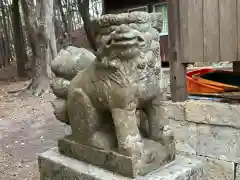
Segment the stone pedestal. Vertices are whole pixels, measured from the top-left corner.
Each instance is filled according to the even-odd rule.
[[[143,139],[145,154],[147,151],[146,157],[140,160],[135,160],[131,157],[125,156],[119,153],[113,149],[109,150],[105,150],[99,149],[85,145],[79,143],[75,141],[74,136],[70,135],[58,141],[59,150],[61,154],[71,158],[91,164],[120,174],[126,177],[134,178],[140,175],[144,175],[157,169],[162,166],[167,164],[174,160],[175,156],[175,143],[173,142],[169,144],[164,146],[157,142],[147,139]]]
[[[131,178],[124,177],[120,175],[103,169],[96,166],[91,165],[81,161],[70,158],[60,154],[57,148],[54,148],[44,153],[39,155],[38,159],[39,163],[40,176],[40,180],[130,180]],[[202,176],[202,165],[201,161],[180,156],[176,156],[176,160],[166,166],[161,167],[161,168],[150,173],[144,176],[140,176],[135,178],[137,180],[199,180],[204,179]]]

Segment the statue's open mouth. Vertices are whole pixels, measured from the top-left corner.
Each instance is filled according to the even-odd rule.
[[[145,42],[145,40],[140,36],[131,36],[127,34],[119,34],[114,36],[113,36],[105,43],[109,46],[132,46],[140,44]]]

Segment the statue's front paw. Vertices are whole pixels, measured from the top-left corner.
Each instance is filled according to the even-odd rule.
[[[109,134],[105,132],[99,131],[98,131],[94,133],[89,140],[89,144],[94,147],[99,149],[103,149],[107,150],[112,149],[117,147],[117,142],[116,138],[113,134]]]
[[[174,133],[172,129],[169,125],[168,125],[164,127],[162,136],[163,136],[164,145],[166,145],[172,143],[174,140]]]
[[[168,125],[166,125],[163,129],[163,136],[168,137],[173,137],[174,135],[173,129]]]
[[[139,158],[143,152],[144,148],[144,144],[141,138],[129,136],[127,140],[123,142],[122,141],[120,145],[119,146],[119,152],[124,155],[135,158]]]
[[[163,145],[166,145],[172,143],[172,142],[174,139],[174,133],[172,129],[169,125],[166,125],[162,130],[158,130],[160,131],[156,134],[152,135],[151,139],[155,141],[159,142]]]

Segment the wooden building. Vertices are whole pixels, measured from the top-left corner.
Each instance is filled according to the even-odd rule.
[[[186,66],[188,63],[203,62],[208,62],[208,63],[228,61],[233,63],[233,71],[240,72],[240,0],[124,0],[118,1],[104,0],[105,13],[115,13],[137,11],[158,12],[162,12],[163,16],[163,29],[160,41],[162,47],[161,51],[162,61],[168,59],[170,65],[171,99],[174,101],[184,101],[188,99],[186,77]]]
[[[119,13],[136,11],[155,12],[162,12],[163,16],[163,27],[162,31],[160,35],[161,58],[163,62],[164,65],[168,57],[168,25],[167,0],[122,0],[118,1],[108,0],[103,0],[104,6],[104,13],[108,14],[111,13]]]
[[[174,101],[185,101],[188,97],[187,91],[186,66],[187,63],[204,62],[210,63],[223,62],[233,62],[233,72],[240,72],[240,0],[168,0],[168,15],[169,25],[168,23],[169,30],[168,34],[169,38],[169,48],[170,78],[171,99]]]

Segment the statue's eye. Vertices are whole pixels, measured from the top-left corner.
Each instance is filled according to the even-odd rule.
[[[117,26],[111,26],[109,29],[110,32],[112,32],[116,30],[117,28]]]

